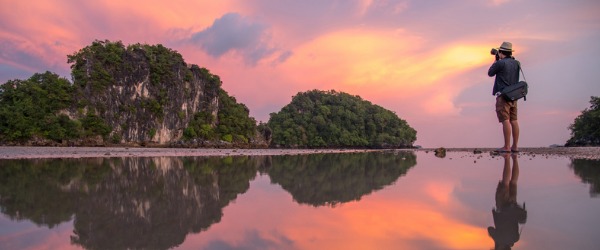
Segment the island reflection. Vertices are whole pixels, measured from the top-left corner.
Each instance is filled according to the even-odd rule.
[[[0,169],[0,204],[2,212],[14,220],[28,219],[40,226],[52,227],[60,223],[74,219],[74,227],[71,243],[90,249],[165,249],[180,245],[188,233],[197,233],[220,221],[223,214],[221,210],[239,195],[248,190],[250,180],[256,176],[257,168],[262,158],[238,157],[221,158],[127,158],[117,159],[6,161]]]
[[[180,246],[189,233],[198,233],[221,221],[224,208],[239,195],[248,191],[251,180],[255,178],[258,171],[269,174],[271,180],[290,192],[297,202],[315,206],[332,205],[355,200],[393,183],[410,168],[416,165],[416,156],[411,152],[373,154],[364,153],[344,154],[322,154],[286,156],[191,157],[63,159],[7,160],[0,161],[0,208],[11,220],[29,220],[42,227],[52,228],[61,223],[73,220],[71,243],[89,249],[164,249]]]
[[[600,194],[600,160],[586,159],[572,159],[569,166],[580,179],[584,183],[590,184],[590,197],[598,197],[598,194]]]
[[[272,182],[278,184],[292,195],[295,201],[301,204],[308,204],[314,206],[333,206],[342,203],[358,200],[363,196],[392,184],[401,176],[405,175],[410,168],[416,165],[416,155],[411,152],[368,154],[364,153],[346,154],[322,154],[295,156],[273,156],[272,166],[268,168],[267,172]]]

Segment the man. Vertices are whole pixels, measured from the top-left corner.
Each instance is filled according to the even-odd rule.
[[[503,89],[507,86],[518,83],[519,79],[519,74],[520,64],[512,55],[512,43],[508,42],[503,42],[496,52],[496,60],[491,66],[487,72],[490,77],[495,76],[495,79],[492,94],[496,96],[496,112],[499,122],[502,123],[504,140],[504,146],[496,150],[496,151],[501,153],[518,152],[519,128],[517,117],[517,101],[508,101],[500,95]],[[511,143],[511,135],[512,137],[512,146]]]

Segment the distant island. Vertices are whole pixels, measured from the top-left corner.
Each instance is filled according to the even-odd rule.
[[[394,148],[411,147],[416,139],[416,131],[394,113],[355,96],[341,92],[316,90],[296,94],[291,103],[277,113],[272,113],[268,123],[257,124],[255,119],[249,116],[249,109],[221,88],[222,83],[219,76],[210,73],[208,69],[186,63],[178,52],[160,45],[135,44],[126,46],[120,42],[102,41],[96,40],[90,45],[67,57],[71,68],[72,82],[52,72],[38,73],[25,80],[10,80],[0,86],[0,145],[17,146],[151,146],[159,147],[256,148],[276,147],[291,148]]]

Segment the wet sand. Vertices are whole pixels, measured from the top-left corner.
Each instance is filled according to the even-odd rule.
[[[0,147],[0,159],[26,159],[49,158],[80,158],[103,157],[158,157],[181,156],[242,156],[283,155],[314,154],[317,153],[346,153],[359,152],[378,151],[380,150],[360,149],[233,149],[181,148],[155,148],[133,147]]]
[[[562,156],[571,158],[582,159],[600,159],[600,147],[537,147],[535,148],[520,148],[518,154],[522,155],[526,155],[549,156]],[[481,151],[477,153],[488,154],[496,154],[492,148],[448,148],[447,151],[450,152],[470,152]],[[419,149],[421,150],[425,150],[432,151],[436,149]]]
[[[0,147],[0,159],[25,159],[48,158],[79,158],[102,157],[154,157],[177,156],[233,156],[290,155],[324,153],[343,153],[366,152],[389,151],[389,149],[382,150],[370,149],[211,149],[201,148],[197,149],[185,148],[154,148],[132,147]],[[571,158],[594,159],[600,159],[600,147],[578,147],[572,148],[559,147],[555,148],[522,148],[519,154],[524,155],[557,156],[562,156]],[[494,149],[478,148],[447,148],[447,152],[470,152],[474,154],[493,154]],[[432,151],[435,149],[401,149],[406,150]]]

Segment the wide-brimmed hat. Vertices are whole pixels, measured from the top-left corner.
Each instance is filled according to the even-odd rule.
[[[504,51],[508,51],[513,52],[514,50],[512,48],[512,43],[504,41],[498,49],[499,50]]]

